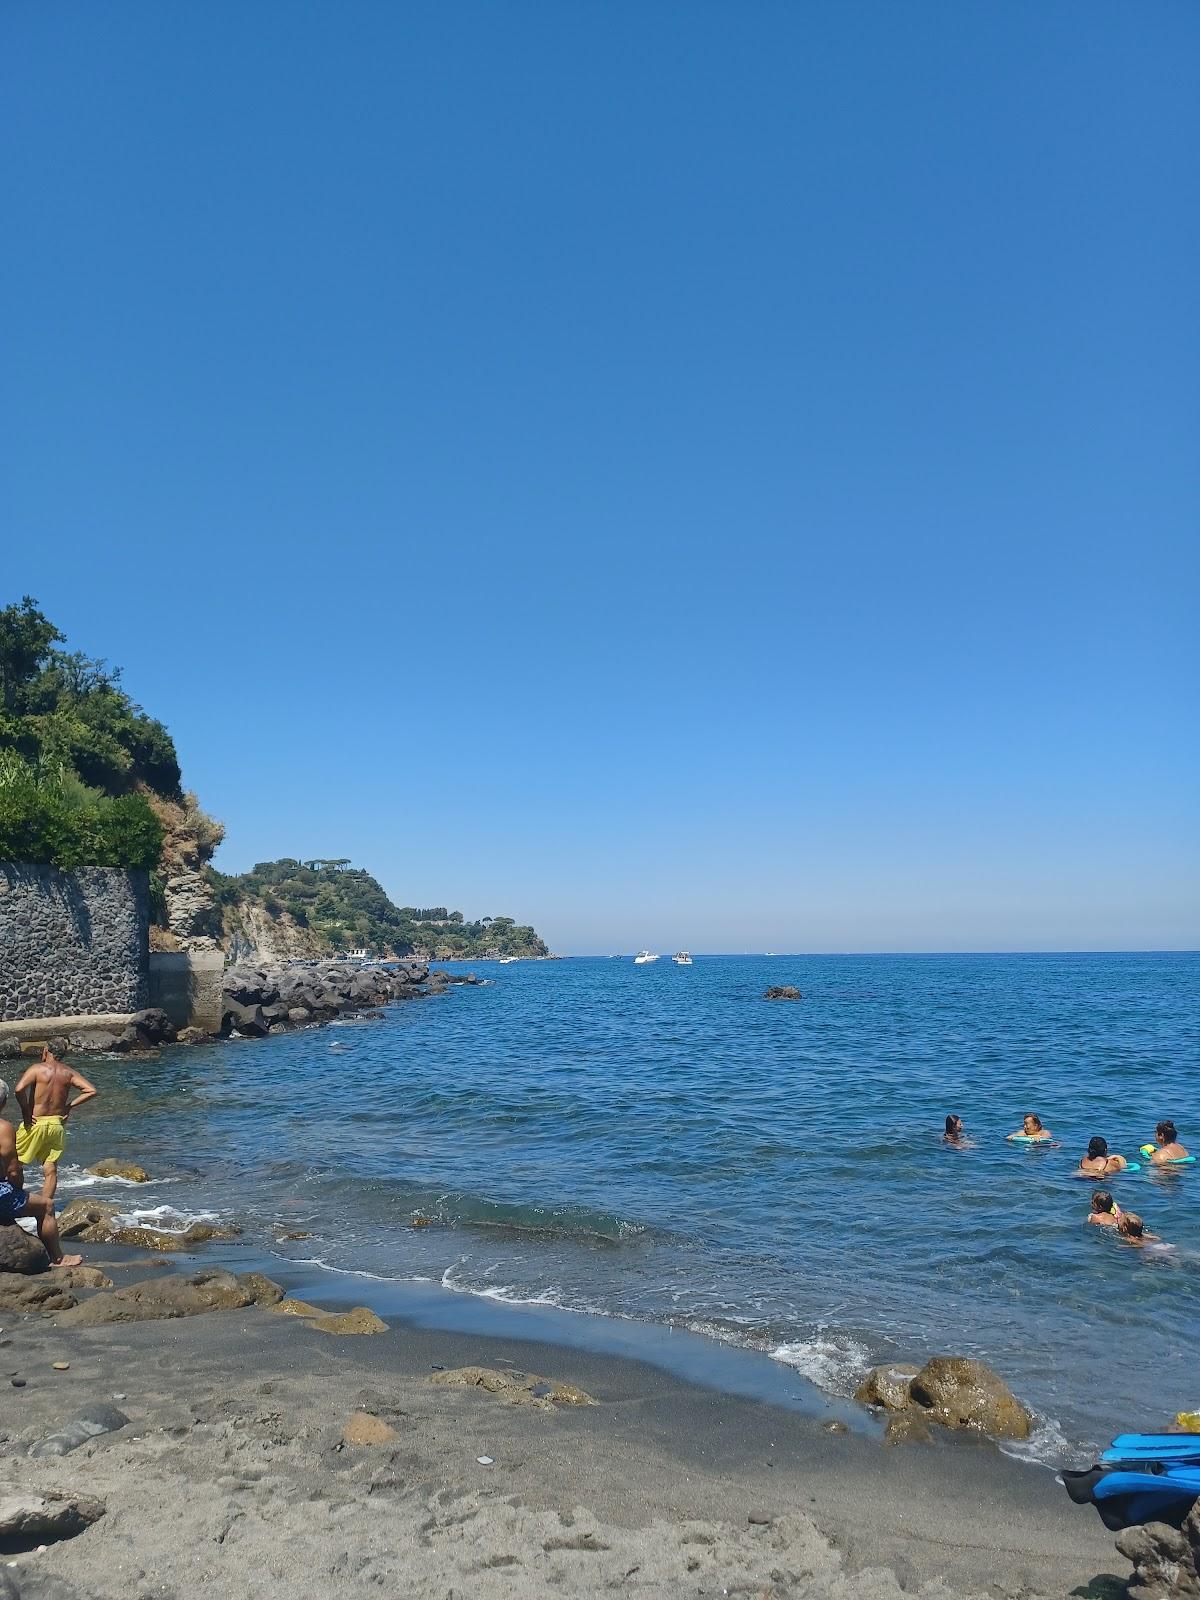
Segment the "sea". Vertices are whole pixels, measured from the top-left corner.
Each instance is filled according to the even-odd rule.
[[[371,1285],[423,1284],[427,1303],[465,1296],[570,1316],[578,1343],[618,1325],[677,1330],[731,1352],[741,1349],[834,1396],[849,1396],[872,1363],[959,1352],[988,1361],[1035,1411],[1038,1427],[1022,1453],[1050,1466],[1084,1458],[1119,1430],[1153,1430],[1200,1401],[1200,1167],[1123,1174],[1109,1185],[1164,1243],[1138,1249],[1085,1222],[1094,1185],[1073,1175],[1091,1134],[1132,1158],[1164,1116],[1200,1151],[1200,956],[1193,954],[697,956],[690,967],[601,957],[472,966],[482,982],[359,1020],[267,1038],[166,1049],[155,1062],[109,1057],[94,1066],[103,1097],[78,1115],[61,1192],[117,1198],[130,1220],[177,1228],[198,1217],[232,1222],[269,1267],[354,1283],[369,1303]],[[101,1154],[137,1159],[156,1179],[138,1188],[89,1178],[83,1167]],[[1006,1143],[1029,1110],[1055,1135],[1046,1149]],[[941,1139],[947,1112],[962,1115],[971,1145],[950,1149]],[[798,985],[800,1002],[766,1002],[770,984]]]

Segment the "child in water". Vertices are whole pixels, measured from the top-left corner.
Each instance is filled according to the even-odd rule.
[[[1050,1131],[1045,1129],[1039,1116],[1035,1114],[1026,1114],[1023,1119],[1023,1128],[1007,1136],[1008,1141],[1017,1141],[1025,1143],[1039,1143],[1051,1141],[1053,1136]]]
[[[1090,1224],[1112,1227],[1118,1227],[1123,1214],[1115,1203],[1111,1194],[1103,1190],[1096,1190],[1092,1197],[1091,1210],[1086,1220]]]
[[[1124,1240],[1132,1245],[1140,1247],[1152,1243],[1161,1243],[1161,1237],[1145,1231],[1142,1218],[1135,1212],[1122,1213],[1117,1223],[1118,1232]]]

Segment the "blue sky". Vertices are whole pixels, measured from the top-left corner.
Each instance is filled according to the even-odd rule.
[[[402,901],[534,920],[558,950],[1157,948],[1200,946],[1196,730],[1199,12],[1192,3],[572,3],[43,3],[10,0],[2,15],[6,348],[1,378],[6,598],[32,592],[77,646],[125,665],[127,687],[176,734],[188,783],[227,825],[226,870],[280,855],[351,855]]]

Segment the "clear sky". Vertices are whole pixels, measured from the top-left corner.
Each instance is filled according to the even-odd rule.
[[[293,0],[8,0],[0,16],[4,349],[0,363],[5,601],[31,592],[77,647],[125,665],[127,688],[175,733],[188,784],[227,825],[226,871],[282,855],[350,856],[400,900],[534,921],[560,951],[1132,948],[1200,946],[1197,723],[1200,9],[1192,0],[537,1]]]

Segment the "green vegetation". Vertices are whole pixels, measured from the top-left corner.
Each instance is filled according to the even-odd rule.
[[[69,868],[88,865],[150,868],[154,921],[167,924],[166,884],[175,876],[204,869],[229,929],[239,905],[254,900],[273,918],[287,913],[322,946],[337,949],[363,946],[378,954],[481,957],[504,954],[534,956],[548,953],[535,931],[504,916],[468,923],[460,911],[396,906],[373,877],[344,858],[287,859],[257,865],[251,873],[228,877],[205,865],[223,837],[223,828],[202,812],[193,795],[183,795],[174,743],[162,723],[147,715],[120,686],[120,671],[77,652],[66,652],[64,636],[28,596],[0,610],[0,859]]]
[[[232,908],[247,900],[257,900],[272,917],[288,913],[299,926],[308,928],[334,949],[364,947],[375,954],[481,958],[488,955],[540,956],[548,950],[532,927],[518,925],[507,916],[466,923],[462,913],[439,908],[397,907],[369,872],[351,867],[344,859],[284,860],[257,864],[251,872],[232,877],[207,869],[219,903]]]
[[[120,671],[80,653],[60,650],[66,639],[29,597],[0,610],[0,858],[67,867],[93,865],[152,867],[158,862],[163,833],[146,793],[180,799],[180,773],[173,742],[161,723],[145,714],[120,687]]]

